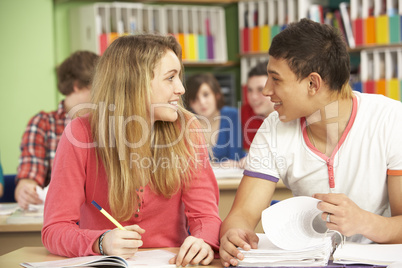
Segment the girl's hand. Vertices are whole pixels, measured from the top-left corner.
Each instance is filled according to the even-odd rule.
[[[144,245],[141,239],[141,235],[146,231],[137,225],[131,225],[124,227],[128,230],[121,230],[117,228],[105,234],[103,241],[103,250],[106,255],[114,255],[122,257],[126,259],[134,256],[140,246]]]
[[[180,248],[179,253],[173,258],[169,260],[169,264],[176,264],[176,266],[186,266],[187,264],[198,265],[196,264],[206,265],[210,264],[214,258],[214,253],[210,245],[206,243],[202,239],[190,236],[185,239],[185,240]]]

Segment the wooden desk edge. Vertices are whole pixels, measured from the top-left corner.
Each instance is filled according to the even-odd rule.
[[[230,178],[224,179],[226,178],[219,178],[221,179],[217,179],[218,186],[220,190],[236,190],[240,184],[241,178]],[[283,180],[279,180],[276,186],[276,188],[287,189],[287,188],[282,181]]]
[[[0,224],[0,233],[19,232],[40,232],[42,228],[43,224]]]
[[[0,256],[0,267],[19,267],[19,263],[33,262],[37,262],[52,261],[66,259],[65,257],[59,256],[49,253],[45,247],[24,247],[6,254]],[[210,265],[206,266],[191,266],[194,267],[208,267],[217,268],[224,267],[220,263],[220,259],[214,259]],[[148,248],[144,249],[140,249],[140,251],[145,250],[163,249],[174,253],[178,252],[179,248]]]

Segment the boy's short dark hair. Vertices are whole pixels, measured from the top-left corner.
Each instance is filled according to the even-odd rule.
[[[248,73],[248,79],[254,76],[268,76],[267,69],[267,67],[268,61],[262,61],[264,62],[260,62],[251,69]]]
[[[275,58],[286,60],[291,70],[295,73],[299,80],[303,79],[313,72],[317,72],[328,86],[332,90],[340,92],[345,84],[349,81],[350,73],[350,60],[346,45],[338,30],[329,25],[317,23],[307,19],[303,19],[298,22],[289,24],[285,29],[273,38],[269,51],[269,55]]]
[[[74,89],[74,82],[77,82],[79,88],[87,87],[91,85],[93,76],[95,69],[99,56],[93,52],[87,51],[77,51],[71,55],[58,66],[56,71],[58,83],[57,82],[58,89],[60,93],[66,96],[72,93]]]

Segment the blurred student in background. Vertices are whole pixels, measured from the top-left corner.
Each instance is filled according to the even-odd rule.
[[[207,143],[211,149],[213,155],[212,162],[220,162],[216,165],[227,167],[243,167],[243,163],[245,154],[243,150],[242,141],[241,127],[239,123],[239,117],[237,109],[229,106],[224,106],[224,99],[218,80],[210,73],[200,73],[192,76],[187,79],[186,84],[187,89],[184,98],[186,107],[197,114],[203,128],[203,132],[205,136]]]
[[[46,112],[42,111],[30,119],[22,138],[20,147],[21,151],[16,179],[15,197],[20,207],[27,209],[30,204],[41,204],[42,202],[36,191],[36,186],[45,187],[49,184],[51,176],[53,161],[58,143],[62,133],[69,120],[68,115],[69,110],[79,104],[89,102],[91,85],[93,73],[99,56],[94,53],[86,51],[77,51],[64,61],[57,69],[58,91],[66,97],[58,104],[58,110],[50,112]]]
[[[3,171],[2,166],[0,161],[0,197],[2,197],[4,192],[4,182]]]
[[[274,111],[273,104],[271,101],[270,97],[264,96],[261,91],[263,90],[268,77],[267,71],[267,67],[268,61],[264,61],[259,63],[250,70],[248,74],[247,87],[247,97],[248,103],[243,105],[241,109],[241,119],[244,139],[243,144],[245,150],[249,150],[252,141],[256,133],[266,117],[272,112]]]

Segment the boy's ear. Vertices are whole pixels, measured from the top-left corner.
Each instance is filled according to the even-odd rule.
[[[73,90],[74,92],[78,92],[82,90],[80,89],[84,89],[83,88],[78,81],[79,80],[75,80],[73,83]]]
[[[322,90],[322,84],[323,82],[321,77],[318,73],[314,72],[310,74],[309,75],[307,80],[308,84],[308,91],[310,95],[315,95],[321,88]]]

